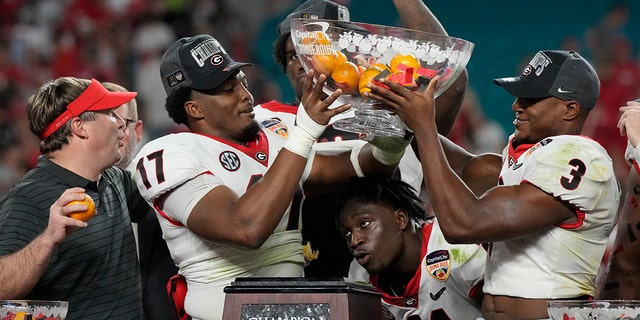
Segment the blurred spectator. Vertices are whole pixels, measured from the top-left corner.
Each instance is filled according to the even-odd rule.
[[[627,3],[623,1],[616,1],[609,7],[600,20],[586,31],[585,36],[586,43],[593,64],[596,70],[609,63],[614,59],[615,49],[614,45],[619,38],[626,38],[623,32],[626,25],[629,19],[629,8]]]
[[[600,78],[601,83],[600,96],[598,100],[598,108],[594,108],[595,114],[590,119],[585,126],[584,132],[592,137],[606,148],[613,161],[614,168],[619,181],[625,181],[629,170],[624,158],[624,152],[627,145],[626,138],[620,135],[618,128],[614,125],[620,116],[619,107],[626,104],[626,102],[640,97],[640,65],[633,57],[633,45],[628,38],[619,38],[613,43],[611,59],[608,63],[599,65],[596,69]]]
[[[448,136],[454,142],[472,153],[477,154],[488,152],[501,153],[507,142],[507,136],[504,129],[495,121],[486,117],[476,91],[472,88],[468,87],[456,121],[452,130]]]
[[[175,33],[169,24],[162,20],[163,8],[156,8],[156,11],[152,11],[145,14],[140,18],[140,23],[135,30],[131,44],[137,61],[137,67],[133,74],[134,86],[139,93],[140,115],[145,121],[145,127],[151,139],[158,137],[170,131],[174,125],[172,120],[167,116],[164,110],[165,96],[158,70],[160,69],[160,60],[165,49],[177,39]]]

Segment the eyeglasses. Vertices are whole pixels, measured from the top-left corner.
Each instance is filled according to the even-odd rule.
[[[125,123],[125,127],[129,127],[130,124],[134,124],[138,121],[136,120],[125,118],[121,118],[123,119]]]
[[[104,112],[106,113],[110,116],[114,118],[122,120],[125,124],[124,128],[129,127],[129,125],[137,122],[137,120],[126,118],[125,118],[121,116],[113,110],[108,110],[110,111]]]

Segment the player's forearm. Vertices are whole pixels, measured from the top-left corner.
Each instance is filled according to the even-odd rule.
[[[439,135],[435,133],[435,128],[430,128],[431,131],[425,130],[415,131],[416,138],[420,152],[425,184],[429,197],[430,202],[437,217],[445,237],[452,243],[459,243],[464,242],[465,230],[469,230],[474,223],[469,217],[468,208],[474,208],[478,198],[464,183],[451,167],[448,162],[439,139]]]
[[[331,194],[340,193],[341,188],[353,177],[357,176],[376,175],[384,175],[391,176],[397,168],[399,160],[403,154],[400,153],[397,161],[390,164],[383,164],[373,156],[372,149],[372,145],[367,143],[362,146],[355,147],[347,152],[342,152],[329,155],[320,153],[316,153],[313,161],[312,168],[308,176],[304,178],[304,190],[306,194]]]
[[[306,159],[283,148],[266,174],[235,202],[233,209],[234,215],[242,215],[244,221],[243,230],[251,238],[245,246],[259,248],[268,238],[272,234],[292,200],[298,188],[300,179],[306,163]]]
[[[468,78],[466,69],[464,69],[448,89],[444,91],[441,95],[436,98],[436,121],[438,128],[438,132],[444,135],[449,134],[454,124],[462,104],[468,83]]]
[[[626,187],[627,188],[625,201],[617,225],[617,230],[615,239],[613,243],[613,250],[610,254],[609,261],[602,280],[602,287],[598,289],[596,298],[601,299],[634,299],[638,297],[640,293],[640,277],[637,258],[640,251],[640,245],[636,239],[640,236],[636,226],[640,224],[640,207],[633,205],[639,200],[640,196],[636,191],[640,185],[640,177],[636,171],[631,169],[627,178]]]
[[[393,0],[394,4],[403,23],[408,28],[433,33],[447,35],[446,31],[440,22],[422,0]]]
[[[436,120],[439,132],[445,135],[449,133],[453,127],[456,118],[462,103],[468,82],[468,75],[465,68],[451,86],[436,99]],[[407,28],[432,33],[444,35],[448,35],[444,27],[433,13],[425,4],[422,0],[394,0],[394,4],[403,23]]]
[[[399,160],[395,163],[387,164],[382,163],[372,154],[373,146],[370,144],[365,144],[360,151],[358,157],[360,167],[364,175],[386,175],[391,176],[396,170],[398,166]],[[400,153],[398,158],[402,158],[402,153]]]
[[[35,286],[44,272],[49,262],[54,249],[55,249],[55,244],[44,237],[40,235],[24,248],[15,253],[0,257],[0,295],[0,299],[20,299],[27,295]]]

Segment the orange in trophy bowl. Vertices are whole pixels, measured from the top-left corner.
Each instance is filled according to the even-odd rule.
[[[331,78],[339,88],[341,88],[345,93],[349,93],[353,92],[357,90],[360,77],[360,71],[359,66],[349,61],[345,61],[337,65],[333,70],[331,74]]]
[[[68,302],[64,301],[27,300],[0,300],[0,320],[65,320],[68,309]]]
[[[320,19],[293,19],[291,23],[291,36],[297,54],[305,70],[314,70],[316,79],[321,74],[326,74],[327,80],[322,90],[329,95],[339,88],[343,90],[338,103],[351,103],[355,110],[355,117],[336,121],[333,125],[338,129],[351,132],[387,136],[405,136],[404,126],[398,117],[373,106],[377,103],[361,94],[370,90],[366,84],[382,85],[379,81],[382,78],[398,83],[411,90],[424,90],[430,79],[437,75],[442,76],[434,95],[437,97],[448,88],[465,68],[471,56],[474,44],[468,41],[454,37],[395,27],[362,23]]]
[[[601,319],[612,320],[623,320],[640,319],[640,300],[551,300],[547,302],[548,308],[547,308],[550,319],[555,320],[571,320],[592,319],[597,320]]]

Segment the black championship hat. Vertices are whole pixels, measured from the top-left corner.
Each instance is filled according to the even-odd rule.
[[[515,97],[526,98],[543,98],[552,96],[564,100],[576,100],[582,107],[590,110],[594,108],[600,92],[600,82],[596,72],[589,62],[576,52],[561,50],[545,50],[537,53],[524,69],[519,77],[514,77],[494,79],[494,83],[502,87]]]
[[[277,30],[279,35],[281,35],[290,32],[291,19],[301,18],[308,19],[322,19],[344,21],[350,21],[349,10],[344,6],[334,2],[326,0],[308,0],[302,4],[286,17],[278,26]]]
[[[180,88],[186,87],[197,90],[207,90],[214,89],[225,81],[231,76],[241,67],[254,64],[234,61],[226,52],[219,42],[211,36],[202,34],[191,37],[185,37],[180,39],[175,42],[167,49],[162,58],[160,69],[161,78],[165,91],[168,95]]]

